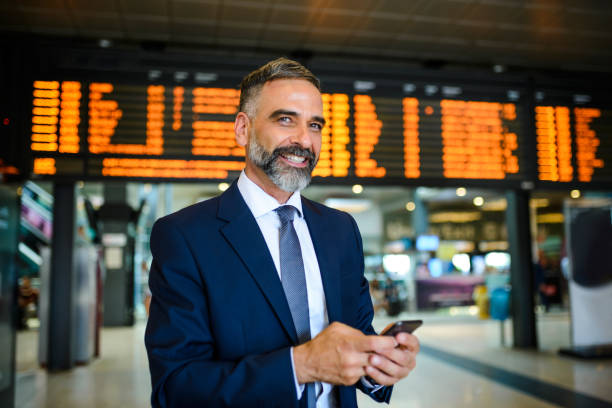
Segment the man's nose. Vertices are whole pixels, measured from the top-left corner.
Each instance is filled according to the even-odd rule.
[[[291,136],[290,140],[291,144],[299,145],[301,148],[311,149],[313,144],[311,131],[308,124],[304,124],[296,127],[295,131]]]

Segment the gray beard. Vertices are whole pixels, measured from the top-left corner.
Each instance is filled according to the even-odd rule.
[[[254,133],[251,133],[247,147],[247,156],[257,167],[261,168],[271,181],[278,187],[284,191],[289,192],[293,192],[300,191],[307,187],[311,180],[311,173],[315,166],[317,161],[312,151],[295,146],[291,146],[278,148],[269,153],[257,140]],[[283,163],[280,157],[282,153],[304,156],[309,160],[309,165],[303,168],[292,167]]]

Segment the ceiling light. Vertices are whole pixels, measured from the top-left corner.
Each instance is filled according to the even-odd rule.
[[[327,198],[324,203],[326,206],[350,213],[359,213],[368,210],[371,206],[372,203],[369,200],[365,199],[339,198]]]
[[[104,48],[110,48],[113,44],[111,40],[102,38],[104,39],[99,39],[98,43],[99,47]]]
[[[405,207],[407,211],[409,211],[411,212],[415,210],[416,206],[414,202],[410,201],[411,202],[407,202]]]
[[[218,188],[221,192],[225,191],[229,188],[229,184],[224,182],[223,183],[219,183]]]
[[[575,199],[580,198],[581,194],[580,190],[575,189],[570,192],[570,197]]]
[[[359,194],[363,192],[363,186],[359,184],[354,184],[352,188],[352,192],[355,194]]]
[[[462,187],[460,187],[456,189],[456,195],[459,197],[463,197],[465,196],[467,192],[466,188]]]
[[[476,206],[482,206],[484,203],[484,198],[480,196],[478,196],[473,199],[473,204]]]
[[[495,64],[493,67],[493,71],[496,73],[502,73],[506,71],[506,67],[503,65],[499,64]]]

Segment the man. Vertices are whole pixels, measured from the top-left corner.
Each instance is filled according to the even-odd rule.
[[[265,65],[247,76],[242,82],[239,112],[234,120],[237,143],[246,147],[245,168],[237,181],[222,195],[160,219],[154,226],[151,236],[152,263],[149,282],[152,293],[150,316],[145,337],[152,380],[152,406],[160,407],[356,407],[355,389],[359,388],[378,401],[389,401],[392,385],[412,371],[419,346],[416,337],[403,333],[394,337],[376,336],[371,326],[373,314],[367,282],[363,275],[363,254],[360,234],[352,217],[301,197],[299,191],[308,184],[319,155],[324,122],[319,80],[297,62],[281,58]]]

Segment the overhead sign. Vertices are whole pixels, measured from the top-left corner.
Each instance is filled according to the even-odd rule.
[[[498,87],[466,87],[426,83],[351,89],[340,86],[334,89],[333,84],[327,84],[323,97],[325,118],[328,124],[323,131],[321,155],[313,176],[347,183],[372,182],[384,178],[385,182],[423,184],[444,182],[519,185],[524,182],[581,183],[599,182],[612,183],[612,139],[610,135],[612,111],[594,107],[538,104],[532,113],[520,90]],[[32,83],[31,151],[33,158],[33,174],[38,177],[103,178],[125,178],[167,180],[229,180],[235,178],[244,165],[244,149],[235,143],[233,124],[239,101],[239,90],[211,83],[203,86],[62,80],[37,80]]]

